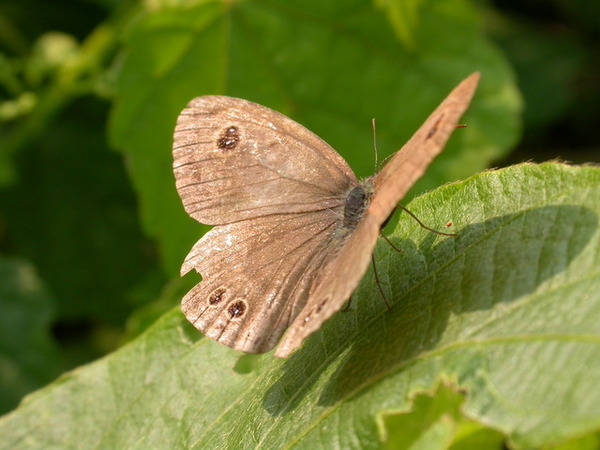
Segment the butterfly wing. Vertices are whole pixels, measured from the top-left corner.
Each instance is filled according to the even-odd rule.
[[[324,321],[340,309],[359,283],[367,269],[381,227],[401,199],[415,182],[419,178],[436,155],[440,153],[462,115],[468,106],[478,83],[479,74],[475,73],[460,83],[436,109],[405,145],[396,154],[374,179],[374,193],[370,204],[364,216],[336,256],[328,263],[310,291],[308,303],[295,319],[275,353],[279,357],[286,357],[301,345],[305,338],[320,327]]]
[[[325,142],[304,127],[283,115],[263,106],[245,100],[221,96],[205,96],[193,99],[178,117],[174,138],[173,152],[176,187],[188,214],[202,223],[212,225],[226,224],[255,217],[261,217],[284,212],[305,212],[323,210],[338,205],[340,195],[357,182],[356,178],[343,158]]]
[[[333,259],[323,268],[311,289],[308,302],[290,326],[284,338],[277,348],[275,356],[285,358],[301,345],[305,338],[321,327],[324,321],[337,312],[348,299],[361,280],[369,265],[372,252],[380,230],[380,226],[373,216],[365,215],[364,219],[359,223],[354,231],[345,242],[343,246]]]
[[[174,170],[177,188],[187,212],[201,223],[218,225],[196,243],[182,266],[182,275],[195,268],[204,279],[183,298],[182,308],[189,321],[208,336],[233,348],[247,352],[264,352],[271,349],[306,303],[308,292],[320,268],[332,258],[335,245],[333,231],[342,216],[345,197],[357,180],[345,161],[326,143],[296,122],[268,108],[244,100],[219,96],[206,96],[192,100],[178,118],[174,139]]]
[[[310,287],[319,271],[333,255],[333,232],[338,222],[337,213],[328,210],[301,214],[279,214],[216,227],[203,236],[193,248],[183,264],[182,273],[194,268],[203,275],[203,280],[185,296],[182,302],[183,312],[193,325],[208,336],[233,348],[250,353],[258,353],[267,351],[274,347],[292,321],[305,305]]]
[[[455,130],[459,120],[468,107],[476,89],[480,76],[477,71],[465,79],[449,94],[406,143],[377,175],[374,181],[374,195],[368,212],[375,215],[381,223],[385,221],[399,202],[413,185],[423,174],[431,162],[443,149],[451,134]]]

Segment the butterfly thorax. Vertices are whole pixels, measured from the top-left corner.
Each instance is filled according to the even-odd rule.
[[[359,185],[350,190],[346,198],[344,209],[343,228],[351,230],[356,227],[370,203],[373,191],[373,186],[372,179],[369,178],[360,182]]]

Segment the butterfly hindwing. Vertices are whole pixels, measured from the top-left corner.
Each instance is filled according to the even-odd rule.
[[[208,336],[233,348],[252,353],[269,351],[279,341],[281,336],[306,303],[310,287],[331,255],[332,231],[338,222],[338,215],[334,209],[307,214],[294,214],[263,217],[213,228],[193,248],[182,266],[182,275],[193,268],[203,275],[203,280],[184,297],[182,307],[185,315],[197,328]]]

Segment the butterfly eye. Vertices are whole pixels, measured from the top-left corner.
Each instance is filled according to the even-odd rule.
[[[217,141],[217,145],[220,149],[225,150],[229,150],[235,148],[239,142],[240,138],[238,130],[235,126],[228,126]]]
[[[238,318],[242,316],[243,316],[247,309],[246,304],[242,301],[236,301],[229,305],[229,306],[227,310],[229,314],[231,319]]]
[[[227,291],[223,288],[218,288],[210,295],[209,300],[208,299],[210,305],[215,305],[219,303],[223,300],[225,292]]]

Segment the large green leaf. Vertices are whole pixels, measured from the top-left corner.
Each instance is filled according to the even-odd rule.
[[[382,158],[398,149],[455,84],[475,70],[482,71],[482,82],[469,115],[464,119],[469,125],[434,164],[417,189],[429,188],[451,180],[467,176],[488,166],[490,161],[506,153],[516,139],[519,102],[509,69],[497,51],[482,35],[474,8],[462,0],[431,1],[414,10],[415,19],[410,31],[410,45],[404,46],[396,36],[407,33],[392,26],[401,27],[393,8],[380,8],[365,0],[326,2],[314,0],[274,0],[227,2],[207,0],[190,2],[147,12],[132,26],[124,47],[124,61],[119,73],[117,97],[111,123],[111,133],[114,144],[125,152],[141,204],[145,228],[159,239],[167,267],[171,273],[176,273],[186,252],[199,236],[201,228],[186,216],[175,191],[171,156],[172,134],[177,114],[192,97],[208,94],[226,94],[253,100],[284,112],[313,130],[340,151],[361,176],[371,175],[373,170],[372,117],[378,118],[377,136]]]
[[[368,273],[356,293],[350,312],[336,314],[288,360],[277,360],[269,354],[255,358],[255,370],[234,371],[239,353],[202,337],[183,318],[179,310],[173,310],[139,338],[108,357],[66,375],[53,384],[28,397],[16,411],[0,420],[0,433],[7,448],[190,448],[283,448],[375,448],[395,433],[383,431],[397,420],[393,416],[414,407],[414,414],[423,416],[428,409],[436,433],[456,433],[456,428],[434,423],[442,410],[463,427],[467,421],[488,434],[485,442],[499,442],[495,429],[516,447],[539,447],[590,434],[600,428],[600,391],[597,387],[600,364],[600,169],[548,163],[541,165],[525,164],[472,177],[466,181],[447,185],[412,202],[410,208],[430,226],[442,227],[448,220],[461,237],[442,237],[419,228],[406,214],[402,217],[392,239],[403,251],[399,254],[383,243],[377,250],[377,265],[382,285],[393,307],[388,311]],[[444,402],[418,400],[420,393],[431,392],[441,381],[465,397],[448,396]],[[412,435],[413,442],[468,442],[467,436],[426,435],[432,428],[423,427],[423,437]]]

